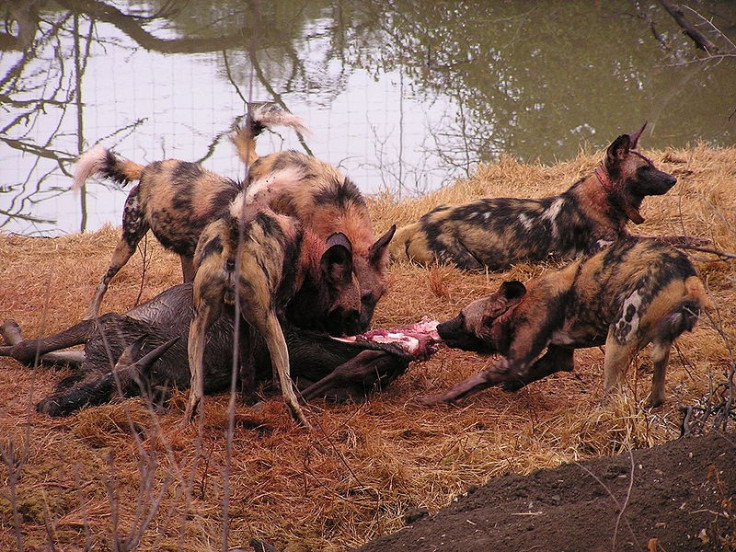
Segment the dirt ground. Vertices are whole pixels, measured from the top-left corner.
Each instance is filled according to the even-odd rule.
[[[541,470],[528,476],[509,475],[496,479],[457,498],[454,503],[431,516],[416,511],[406,528],[361,547],[359,552],[398,551],[421,551],[466,552],[479,550],[581,552],[644,550],[655,552],[733,550],[736,522],[736,472],[733,468],[736,434],[712,433],[706,436],[680,439],[651,448],[620,455],[564,465],[552,470]]]

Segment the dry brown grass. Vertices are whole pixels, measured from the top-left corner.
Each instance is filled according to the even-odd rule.
[[[423,408],[411,402],[416,395],[439,390],[482,368],[484,360],[460,351],[443,350],[427,362],[413,364],[404,376],[364,404],[331,405],[317,400],[306,411],[316,429],[309,434],[294,425],[280,401],[271,399],[261,413],[238,405],[229,486],[229,546],[246,546],[251,537],[264,538],[289,551],[344,550],[401,527],[404,514],[422,506],[434,511],[468,488],[505,473],[526,473],[572,460],[618,452],[629,446],[646,447],[677,437],[681,418],[678,408],[708,394],[710,384],[722,381],[732,358],[716,326],[733,336],[736,305],[733,263],[699,251],[692,254],[713,298],[714,322],[703,319],[695,332],[680,338],[667,379],[668,403],[653,413],[639,405],[648,390],[650,374],[645,354],[629,376],[630,393],[601,407],[601,349],[578,351],[576,374],[556,375],[512,395],[493,388],[449,407]],[[67,551],[92,543],[96,550],[112,549],[115,531],[120,541],[135,533],[161,492],[160,503],[141,537],[140,550],[221,550],[227,457],[227,396],[209,397],[201,440],[194,429],[180,429],[185,395],[176,396],[170,411],[153,415],[137,400],[84,410],[67,419],[55,420],[35,413],[31,406],[65,374],[46,369],[28,370],[8,359],[0,359],[0,443],[7,459],[0,466],[0,549],[15,550],[19,533],[13,530],[16,511],[22,520],[22,545],[31,550],[52,541]],[[57,331],[81,319],[118,237],[117,229],[107,228],[93,234],[47,239],[0,235],[0,316],[17,320],[28,337]],[[642,210],[647,222],[634,230],[641,233],[685,233],[714,239],[714,249],[736,252],[736,149],[714,150],[699,146],[687,151],[649,152],[655,163],[678,176],[679,184],[665,197],[647,199]],[[507,158],[478,170],[476,177],[422,198],[399,203],[384,195],[372,203],[376,231],[381,232],[393,222],[406,223],[442,202],[458,202],[484,196],[540,196],[560,192],[595,165],[601,152],[552,166],[521,165]],[[503,274],[467,274],[448,267],[421,268],[404,263],[391,268],[390,292],[376,310],[375,326],[392,327],[418,320],[423,314],[445,320],[470,300],[483,296],[505,278],[530,279],[550,267],[521,265]],[[146,270],[137,255],[112,283],[102,311],[122,311],[134,305],[145,272],[142,301],[180,281],[179,261],[149,238]]]

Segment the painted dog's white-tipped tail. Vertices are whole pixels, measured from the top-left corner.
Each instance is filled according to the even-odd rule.
[[[302,118],[286,111],[275,105],[261,105],[253,111],[243,124],[235,125],[231,134],[230,138],[236,148],[238,155],[245,164],[249,166],[257,160],[258,156],[255,151],[256,139],[264,129],[276,126],[291,127],[297,134],[310,134]]]
[[[289,127],[299,134],[309,134],[310,132],[303,119],[298,116],[286,111],[275,105],[264,105],[260,106],[253,111],[251,118],[252,124],[259,125],[263,128],[269,128],[275,126],[280,126]]]
[[[73,174],[73,182],[72,189],[79,190],[90,176],[100,171],[104,165],[108,154],[108,150],[99,144],[94,146],[81,155],[74,167]]]

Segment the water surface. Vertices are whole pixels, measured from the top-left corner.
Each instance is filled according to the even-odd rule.
[[[300,138],[287,131],[266,135],[258,143],[261,154],[287,147],[309,152],[342,168],[368,194],[387,190],[399,196],[422,194],[472,173],[476,164],[507,154],[524,161],[552,162],[576,156],[582,147],[600,148],[649,120],[649,128],[642,141],[645,148],[685,147],[703,140],[715,146],[736,145],[736,58],[706,59],[659,4],[615,0],[604,2],[473,1],[451,2],[348,0],[197,1],[122,1],[70,0],[62,2],[12,2],[2,7],[5,23],[0,23],[0,163],[0,230],[33,235],[55,235],[119,224],[127,191],[107,182],[90,182],[84,194],[70,192],[73,158],[96,142],[142,164],[170,157],[200,162],[209,169],[236,179],[243,171],[226,136],[233,122],[245,112],[247,101],[273,101],[303,117],[313,133]],[[697,11],[733,40],[736,2],[699,1]]]

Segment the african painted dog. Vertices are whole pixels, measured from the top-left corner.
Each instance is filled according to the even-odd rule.
[[[195,313],[189,332],[188,353],[191,378],[190,394],[185,421],[192,421],[204,394],[204,371],[205,337],[209,328],[220,315],[225,305],[239,305],[241,317],[265,340],[270,355],[274,377],[292,414],[305,426],[309,425],[298,403],[289,378],[289,357],[280,322],[281,318],[297,319],[297,324],[308,329],[324,329],[333,334],[359,333],[360,307],[360,290],[353,268],[353,255],[350,242],[344,235],[336,233],[323,240],[292,217],[277,214],[259,203],[245,203],[244,191],[234,199],[227,213],[206,227],[201,236],[195,252],[195,275],[193,298]],[[241,384],[246,387],[254,375],[250,357],[246,354],[241,361]],[[274,182],[293,176],[289,169],[268,175]]]
[[[253,134],[246,126],[235,131],[231,137],[242,160],[247,163],[252,162],[250,169],[250,183],[247,190],[248,200],[262,202],[278,213],[295,217],[307,228],[324,239],[335,231],[346,235],[353,247],[355,268],[361,288],[362,313],[361,318],[361,330],[367,329],[378,301],[385,293],[389,259],[388,246],[395,232],[394,225],[376,240],[373,232],[371,220],[364,197],[354,183],[334,167],[316,158],[294,151],[277,152],[260,158],[254,155]],[[269,175],[287,169],[293,170],[297,178],[274,181]]]
[[[515,390],[557,371],[573,371],[573,349],[605,345],[604,390],[606,394],[621,387],[629,365],[636,353],[650,342],[654,373],[648,403],[654,407],[665,401],[665,376],[671,345],[684,330],[692,331],[701,309],[709,304],[703,285],[687,256],[659,240],[626,238],[586,260],[577,260],[561,270],[546,274],[524,285],[516,281],[504,283],[496,293],[467,305],[457,317],[438,326],[439,335],[450,346],[482,353],[504,355],[501,359],[492,361],[488,368],[438,395],[419,399],[424,404],[454,401],[490,386],[501,385],[507,390]]]
[[[438,207],[423,216],[416,222],[400,228],[391,245],[391,255],[394,260],[410,260],[425,264],[434,262],[453,263],[460,268],[502,270],[519,261],[535,262],[551,259],[569,259],[584,254],[591,254],[629,234],[625,227],[629,220],[640,225],[644,220],[639,211],[644,196],[665,194],[676,182],[676,178],[656,168],[652,162],[636,150],[640,136],[646,125],[633,134],[619,136],[607,149],[606,156],[591,174],[577,182],[561,195],[537,199],[485,198],[463,205]],[[687,243],[687,238],[663,237],[659,239],[673,243]]]
[[[190,281],[194,278],[193,256],[200,234],[207,224],[225,212],[232,201],[242,188],[241,183],[215,174],[194,163],[175,160],[156,161],[145,166],[119,158],[112,152],[99,145],[85,152],[76,163],[74,174],[74,186],[79,189],[90,176],[97,174],[121,184],[139,181],[131,190],[125,203],[122,222],[122,235],[115,249],[109,267],[98,286],[85,318],[93,318],[98,315],[101,303],[110,282],[131,257],[140,241],[150,229],[163,246],[180,256],[184,282]],[[240,131],[252,141],[267,126],[279,125],[291,127],[298,131],[305,130],[300,119],[279,111],[263,109],[257,110]]]

